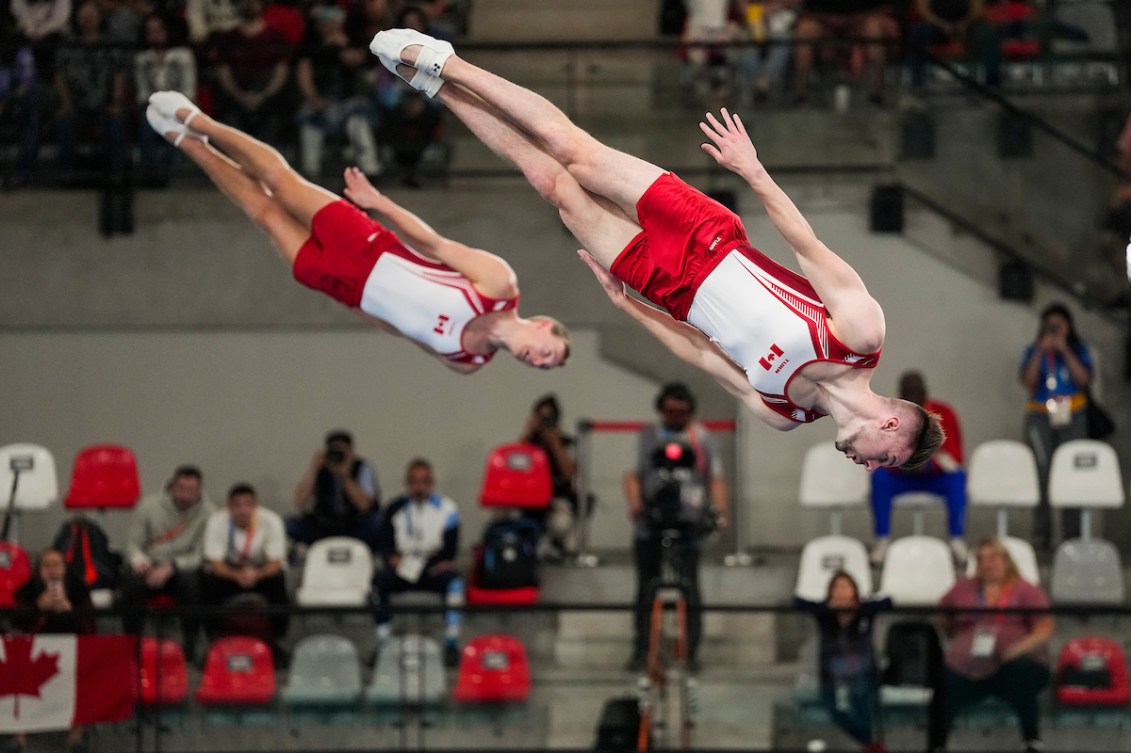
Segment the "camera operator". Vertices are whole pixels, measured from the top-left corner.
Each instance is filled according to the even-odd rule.
[[[574,523],[579,507],[575,486],[576,466],[572,453],[574,439],[560,430],[560,407],[555,395],[549,394],[536,401],[526,422],[518,441],[535,445],[543,449],[548,457],[552,476],[553,498],[547,511],[531,511],[531,517],[536,517],[544,532],[540,553],[544,558],[559,558],[575,553]]]
[[[693,671],[698,669],[697,652],[701,630],[701,618],[698,569],[701,536],[727,525],[728,496],[719,447],[713,436],[700,424],[693,420],[696,399],[683,383],[671,383],[664,386],[654,402],[661,423],[646,428],[639,434],[636,468],[624,474],[624,491],[630,519],[634,522],[634,548],[637,582],[634,650],[627,666],[628,671],[642,671],[646,659],[650,615],[655,585],[661,575],[665,537],[674,548],[673,559],[684,588],[688,611],[688,660]]]
[[[348,536],[360,539],[373,549],[379,521],[379,488],[376,474],[370,463],[356,454],[351,433],[343,430],[335,430],[326,435],[324,448],[315,452],[311,462],[295,489],[294,504],[302,515],[286,520],[286,533],[294,544],[304,547],[329,536]]]

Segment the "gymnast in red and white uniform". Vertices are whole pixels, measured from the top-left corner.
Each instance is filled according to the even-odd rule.
[[[345,172],[346,194],[353,204],[299,176],[275,149],[206,115],[179,92],[159,92],[151,95],[146,117],[150,124],[194,160],[223,192],[269,236],[299,282],[359,311],[378,327],[411,340],[458,373],[478,371],[498,350],[506,350],[526,365],[545,369],[563,364],[569,353],[569,335],[559,321],[543,316],[524,318],[517,316],[519,292],[514,271],[502,258],[441,236],[419,218],[376,190],[360,171],[352,167]],[[378,213],[399,235],[360,211],[357,206]]]
[[[441,100],[490,148],[519,167],[532,185],[558,209],[563,220],[588,251],[580,252],[613,302],[680,357],[707,372],[765,422],[783,431],[828,414],[837,425],[837,445],[849,459],[868,468],[920,465],[928,459],[943,438],[937,420],[913,403],[876,394],[869,382],[884,342],[884,314],[855,271],[819,240],[801,213],[765,170],[740,120],[723,110],[719,119],[710,113],[700,127],[709,140],[702,147],[717,162],[742,177],[761,200],[773,224],[792,248],[804,277],[788,271],[751,248],[739,217],[661,168],[596,141],[545,98],[457,57],[449,44],[407,29],[378,32],[370,49],[414,87]],[[660,309],[626,295],[625,284],[634,288]]]

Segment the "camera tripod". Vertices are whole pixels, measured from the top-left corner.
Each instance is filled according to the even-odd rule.
[[[690,589],[685,568],[685,552],[690,543],[684,531],[672,528],[660,531],[661,554],[660,573],[649,585],[653,595],[647,651],[646,674],[641,683],[641,725],[637,749],[643,751],[650,749],[654,737],[658,747],[685,749],[690,748],[690,732],[694,725],[695,683],[689,672],[688,593]]]

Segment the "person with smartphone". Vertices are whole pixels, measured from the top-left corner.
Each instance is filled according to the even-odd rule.
[[[15,605],[19,610],[14,619],[15,627],[27,633],[92,634],[96,629],[94,610],[89,589],[82,579],[68,573],[65,558],[62,552],[48,548],[40,553],[31,578],[20,587],[14,595]],[[89,750],[83,726],[74,726],[68,732],[65,743],[66,753],[78,753]],[[25,751],[27,743],[26,735],[19,733],[12,737],[4,751]]]

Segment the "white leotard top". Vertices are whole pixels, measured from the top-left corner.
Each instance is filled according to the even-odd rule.
[[[447,359],[462,363],[485,364],[494,354],[469,354],[464,347],[462,337],[468,324],[478,316],[517,307],[518,298],[494,299],[480,294],[466,277],[451,269],[404,248],[383,252],[368,276],[359,306],[364,312],[387,322],[395,327],[404,335],[430,348]]]
[[[740,247],[731,251],[701,283],[695,294],[687,320],[720,346],[745,372],[749,382],[761,395],[764,403],[780,414],[798,422],[810,422],[825,414],[798,406],[787,397],[790,380],[807,364],[819,361],[829,361],[861,368],[872,368],[878,363],[880,353],[858,354],[847,348],[829,331],[825,306],[807,280],[749,247]]]

